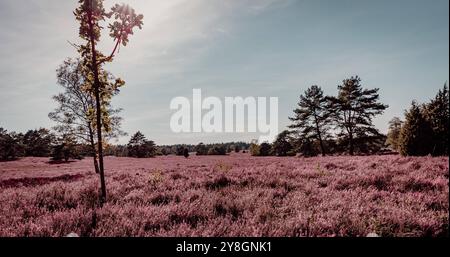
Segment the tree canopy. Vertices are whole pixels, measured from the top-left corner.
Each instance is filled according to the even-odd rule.
[[[302,141],[306,140],[311,141],[318,140],[322,156],[326,153],[324,142],[329,136],[328,132],[332,121],[330,116],[328,99],[324,95],[322,90],[318,85],[313,85],[305,91],[303,95],[301,95],[298,103],[298,107],[294,110],[295,116],[290,118],[294,123],[288,127],[294,129]]]
[[[413,101],[409,110],[405,114],[405,121],[401,131],[400,142],[400,152],[402,155],[417,156],[423,156],[428,154],[431,152],[432,128],[430,123],[425,117],[418,103]]]
[[[131,138],[127,146],[128,150],[128,156],[130,157],[141,158],[145,158],[154,157],[155,155],[156,150],[154,142],[152,141],[147,140],[145,136],[139,131],[138,130]]]
[[[379,102],[378,88],[370,89],[363,89],[360,78],[357,76],[343,80],[343,84],[338,86],[338,93],[337,97],[329,97],[331,114],[337,128],[340,129],[340,135],[344,141],[348,141],[348,151],[350,155],[353,155],[358,142],[364,144],[374,140],[379,140],[381,135],[373,124],[373,118],[378,115],[382,114],[388,106]]]

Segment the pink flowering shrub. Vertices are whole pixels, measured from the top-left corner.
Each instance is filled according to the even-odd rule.
[[[98,176],[93,172],[90,159],[63,165],[50,165],[46,159],[28,158],[13,162],[0,163],[0,236],[65,236],[72,232],[82,236],[287,236],[365,236],[371,232],[383,236],[448,236],[449,198],[449,161],[447,157],[434,158],[430,157],[406,158],[397,156],[286,158],[269,157],[265,158],[256,158],[243,154],[234,154],[230,156],[193,156],[188,159],[172,156],[149,159],[106,158],[108,201],[101,208],[98,204]]]

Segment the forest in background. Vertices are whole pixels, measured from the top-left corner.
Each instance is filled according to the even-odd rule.
[[[359,78],[355,77],[345,81],[341,87],[352,86],[351,90],[338,92],[340,96],[358,93],[360,103],[340,103],[341,107],[336,107],[339,97],[333,98],[324,95],[320,87],[314,86],[308,89],[301,95],[289,130],[282,131],[273,143],[265,142],[236,142],[209,144],[201,143],[197,145],[184,144],[168,145],[155,145],[154,141],[148,139],[139,131],[132,135],[127,145],[105,144],[104,154],[108,156],[144,158],[165,155],[189,156],[189,154],[204,155],[225,155],[231,152],[248,152],[254,156],[293,156],[298,155],[309,157],[320,155],[340,155],[355,154],[359,155],[392,154],[400,153],[405,156],[448,156],[449,96],[447,85],[440,89],[434,98],[427,103],[420,104],[414,101],[406,112],[404,118],[394,117],[389,123],[389,130],[387,135],[381,134],[374,127],[370,119],[381,111],[370,112],[370,106],[381,109],[388,107],[374,101],[379,95],[369,94],[361,88]],[[51,130],[44,128],[30,130],[25,133],[9,132],[0,127],[0,160],[6,161],[28,156],[39,157],[49,157],[56,161],[75,159],[94,156],[95,152],[94,148],[81,139],[89,134],[79,128],[69,128],[75,123],[72,119],[71,123],[62,122]],[[127,133],[120,130],[120,122],[119,111],[114,111],[114,129],[109,135],[111,139]],[[339,117],[340,113],[353,113],[354,117],[353,123]],[[371,103],[364,103],[363,92],[372,99]],[[348,127],[354,130],[354,134],[350,136]],[[65,96],[61,94],[54,99],[61,99]],[[51,113],[49,117],[56,117],[55,113]],[[351,109],[352,104],[360,107]],[[333,135],[331,131],[339,131]]]

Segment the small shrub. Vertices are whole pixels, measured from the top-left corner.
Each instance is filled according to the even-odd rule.
[[[158,195],[154,197],[151,199],[151,203],[154,205],[165,205],[169,204],[172,200],[172,196],[165,194],[158,194]]]
[[[210,190],[217,190],[228,186],[231,184],[231,180],[227,178],[228,177],[222,175],[222,176],[216,178],[212,181],[208,181],[206,184],[206,188]]]

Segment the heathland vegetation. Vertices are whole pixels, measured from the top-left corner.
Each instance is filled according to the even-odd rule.
[[[293,112],[280,114],[290,118],[291,125],[279,134],[273,142],[244,142],[159,145],[139,131],[132,135],[127,145],[114,145],[113,140],[127,135],[122,129],[121,108],[112,107],[112,99],[118,95],[125,82],[108,71],[105,64],[112,62],[120,46],[125,47],[136,29],[142,29],[144,17],[126,4],[114,5],[108,12],[103,5],[104,0],[80,0],[74,14],[79,26],[80,44],[70,43],[76,50],[76,57],[64,58],[56,73],[61,92],[52,97],[57,106],[48,116],[56,125],[51,129],[39,128],[22,133],[0,129],[0,236],[59,236],[74,232],[84,236],[358,236],[373,232],[387,236],[448,236],[448,141],[449,119],[449,91],[446,83],[428,103],[413,102],[402,117],[392,117],[386,136],[374,126],[374,119],[383,113],[389,106],[381,102],[378,88],[364,88],[360,76],[343,79],[335,95],[325,95],[321,87],[313,85],[301,94]],[[107,30],[115,43],[107,56],[99,50],[103,30]]]
[[[179,156],[165,156],[149,159],[106,157],[108,171],[105,175],[108,187],[108,201],[103,206],[99,205],[98,175],[94,173],[90,159],[71,163],[50,165],[43,158],[26,158],[13,162],[0,163],[0,236],[65,236],[73,232],[81,236],[281,236],[365,236],[371,232],[383,236],[448,236],[448,157],[402,157],[397,155],[377,156],[334,156],[305,158],[253,157],[248,154],[232,153],[231,156],[191,156],[187,159]]]

